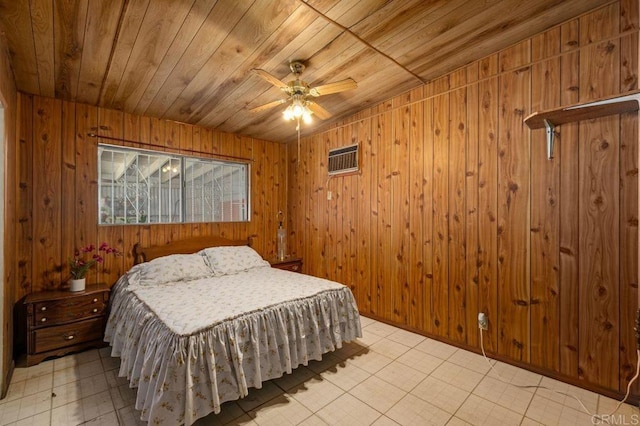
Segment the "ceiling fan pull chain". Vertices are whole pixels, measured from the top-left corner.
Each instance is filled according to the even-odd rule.
[[[296,167],[298,167],[300,162],[300,119],[298,116],[297,121],[297,128],[296,126],[297,134],[297,148],[298,150]]]

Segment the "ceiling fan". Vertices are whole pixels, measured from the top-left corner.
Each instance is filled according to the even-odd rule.
[[[291,62],[289,66],[292,72],[295,76],[295,80],[290,81],[286,83],[264,70],[260,69],[252,69],[256,74],[271,84],[279,88],[287,95],[287,99],[280,99],[251,109],[250,112],[260,112],[286,103],[291,102],[289,106],[283,112],[285,119],[300,121],[301,119],[306,123],[311,122],[311,114],[315,114],[319,118],[323,120],[330,118],[332,114],[315,102],[314,98],[325,95],[337,93],[348,90],[355,89],[358,85],[353,79],[349,78],[332,83],[311,87],[307,82],[300,80],[300,76],[305,69],[305,65],[300,61],[296,60]]]

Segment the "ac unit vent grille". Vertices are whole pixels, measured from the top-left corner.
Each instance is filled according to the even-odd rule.
[[[334,175],[358,171],[359,168],[358,163],[358,144],[346,147],[330,150],[328,160],[328,171],[329,175]]]

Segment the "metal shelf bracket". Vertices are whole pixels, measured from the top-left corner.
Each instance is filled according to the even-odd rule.
[[[549,119],[544,119],[544,123],[546,130],[547,152],[548,161],[554,159],[553,154],[555,138],[555,125],[548,120]]]

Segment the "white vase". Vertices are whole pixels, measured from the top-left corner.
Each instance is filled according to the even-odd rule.
[[[86,278],[81,278],[79,279],[71,279],[70,282],[70,291],[74,292],[83,291],[85,290],[86,284]]]

